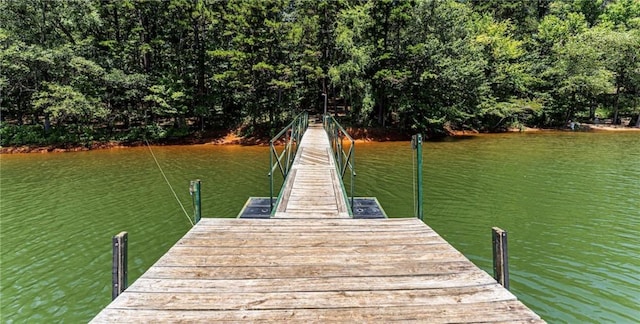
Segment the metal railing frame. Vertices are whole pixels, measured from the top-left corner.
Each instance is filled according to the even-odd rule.
[[[352,216],[354,205],[354,199],[355,179],[356,175],[355,168],[355,142],[353,139],[335,119],[332,115],[327,114],[323,116],[323,125],[328,136],[336,164],[337,171],[339,172],[339,177],[341,181],[346,173],[347,169],[349,169],[351,178],[350,185],[350,192],[349,197],[345,197],[349,205],[349,212]],[[344,150],[344,142],[345,138],[350,144],[348,152]],[[342,183],[343,187],[344,189],[344,183]]]
[[[273,212],[274,202],[274,172],[278,169],[280,170],[283,177],[283,186],[292,165],[303,135],[308,126],[308,112],[303,112],[295,116],[293,121],[286,126],[276,135],[270,140],[270,157],[269,155],[270,170],[268,174],[270,181],[270,212]],[[282,141],[285,142],[284,147],[281,152],[277,152],[276,144]]]

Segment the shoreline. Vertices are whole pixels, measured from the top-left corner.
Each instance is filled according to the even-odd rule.
[[[145,142],[141,141],[126,143],[114,141],[92,143],[90,147],[84,146],[34,146],[0,147],[0,154],[54,153],[76,152],[97,150],[118,149],[145,146]],[[542,133],[565,132],[600,132],[604,133],[617,132],[640,132],[640,128],[623,126],[599,125],[583,124],[580,130],[572,131],[568,129],[546,128],[532,128],[526,127],[522,129],[514,128],[501,132],[490,133],[473,130],[449,130],[449,137],[476,136],[511,133]],[[172,139],[159,143],[151,143],[152,146],[187,145],[242,145],[246,146],[261,145],[267,146],[270,139],[254,137],[240,137],[234,132],[230,132],[223,136],[189,137],[178,139]],[[405,132],[397,130],[370,129],[364,128],[347,128],[348,133],[354,138],[355,143],[363,143],[397,141],[411,141],[411,135]]]
[[[640,132],[640,128],[627,126],[596,125],[590,124],[581,124],[579,129],[573,130],[566,128],[540,128],[524,127],[523,129],[513,128],[500,132],[495,132],[491,133],[487,132],[480,132],[476,130],[454,130],[450,131],[452,136],[463,136],[486,135],[496,134],[515,133],[551,133],[558,132],[562,133],[571,132],[600,132],[604,133],[617,132]]]

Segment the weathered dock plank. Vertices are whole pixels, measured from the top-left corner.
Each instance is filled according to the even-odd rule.
[[[391,321],[437,323],[463,323],[467,322],[480,323],[479,319],[492,319],[484,322],[501,323],[535,323],[540,321],[531,318],[531,311],[518,301],[506,301],[465,304],[453,304],[444,309],[438,305],[403,306],[382,308],[374,307],[319,309],[287,309],[265,310],[195,310],[178,314],[169,310],[107,309],[102,318],[105,322],[117,322],[124,318],[136,322],[148,322],[157,321],[159,317],[167,321],[183,321],[191,323],[205,323],[223,321],[238,322],[236,321],[251,322],[261,321],[284,322],[325,323],[330,322],[387,322]]]
[[[458,273],[472,270],[474,268],[467,262],[459,261],[457,262],[409,262],[381,265],[376,264],[372,265],[368,264],[366,269],[358,269],[344,265],[326,265],[322,268],[317,264],[294,266],[266,266],[244,267],[189,267],[185,266],[165,267],[152,267],[146,273],[152,278],[168,279],[173,278],[200,279],[215,279],[222,278],[238,280],[250,279],[316,277],[333,277],[356,276],[366,277],[385,276],[408,276],[412,275],[421,276]]]
[[[204,293],[174,292],[168,293],[140,292],[123,294],[112,303],[112,308],[133,309],[143,308],[172,310],[181,311],[185,309],[202,310],[257,309],[281,309],[285,308],[302,309],[319,309],[346,308],[443,305],[456,304],[470,304],[482,302],[513,300],[514,296],[504,289],[496,289],[499,285],[495,283],[491,285],[485,285],[459,288],[392,290],[386,289],[362,291],[341,291],[337,290],[319,291],[259,292]]]
[[[283,292],[290,292],[292,286],[298,291],[357,291],[365,289],[369,290],[373,289],[378,290],[390,289],[397,290],[449,288],[469,286],[488,285],[496,283],[494,279],[483,273],[462,272],[458,273],[416,276],[396,276],[336,277],[304,278],[284,278],[248,279],[243,280],[221,279],[210,280],[206,279],[151,279],[141,278],[127,289],[131,292],[141,291],[146,292],[184,292],[199,293],[234,292],[241,291],[258,293]]]
[[[440,243],[432,244],[410,244],[361,246],[333,246],[329,247],[323,246],[295,246],[296,252],[301,255],[314,254],[346,253],[361,254],[365,253],[378,254],[383,253],[388,255],[393,254],[411,255],[412,252],[416,254],[435,253],[450,251],[448,244]],[[177,245],[172,248],[172,252],[177,250],[182,255],[204,255],[208,256],[215,255],[238,255],[255,254],[259,253],[262,255],[281,255],[287,251],[281,251],[294,248],[294,246],[279,246],[266,248],[253,246],[247,247],[211,246],[191,246]]]
[[[276,219],[256,220],[204,218],[144,274],[95,318],[92,322],[158,322],[176,321],[197,322],[230,321],[343,322],[349,321],[508,322],[541,322],[540,318],[518,301],[515,296],[499,285],[485,272],[479,269],[432,230],[417,219],[356,220],[352,219]]]

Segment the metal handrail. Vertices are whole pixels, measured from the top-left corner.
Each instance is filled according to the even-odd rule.
[[[308,116],[307,112],[303,112],[294,117],[293,121],[286,126],[270,140],[270,153],[269,157],[270,169],[268,176],[270,180],[270,212],[273,212],[274,202],[274,172],[278,169],[280,170],[283,177],[283,185],[292,165],[303,135],[308,126]],[[276,144],[284,140],[285,142],[284,146],[281,152],[277,151]]]
[[[323,116],[323,124],[329,138],[331,148],[335,159],[337,171],[339,172],[339,177],[342,181],[348,168],[350,171],[350,197],[346,197],[350,206],[349,210],[351,214],[353,213],[354,203],[354,198],[355,178],[356,174],[355,169],[355,142],[351,136],[346,131],[335,119],[333,116],[327,114]],[[350,145],[348,151],[345,151],[344,146],[344,140],[346,139]]]

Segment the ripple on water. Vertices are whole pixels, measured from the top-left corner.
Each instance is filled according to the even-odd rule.
[[[635,322],[640,316],[640,257],[640,213],[640,151],[629,149],[637,146],[638,134],[615,134],[560,133],[556,134],[479,136],[471,139],[452,142],[424,143],[425,220],[428,224],[484,270],[491,272],[490,228],[498,225],[509,232],[511,287],[514,294],[549,322]],[[111,236],[124,229],[130,233],[130,283],[151,265],[191,227],[145,147],[132,149],[61,154],[1,156],[0,225],[2,245],[1,307],[2,321],[10,323],[39,322],[87,322],[110,301]],[[200,177],[203,182],[203,211],[206,216],[234,217],[249,196],[268,196],[268,147],[158,147],[153,150],[184,205],[190,208],[189,181]],[[413,177],[412,152],[408,142],[359,144],[356,150],[356,195],[377,197],[391,217],[413,215]]]
[[[638,306],[640,264],[637,257],[640,253],[638,240],[640,200],[640,182],[628,180],[640,178],[640,158],[616,153],[638,144],[638,135],[615,137],[615,145],[586,133],[569,136],[532,136],[518,137],[488,136],[458,143],[457,147],[439,143],[427,143],[426,154],[430,156],[425,173],[427,222],[477,264],[490,271],[486,258],[491,255],[487,228],[498,225],[510,232],[511,290],[528,305],[550,322],[624,322],[640,317]]]

